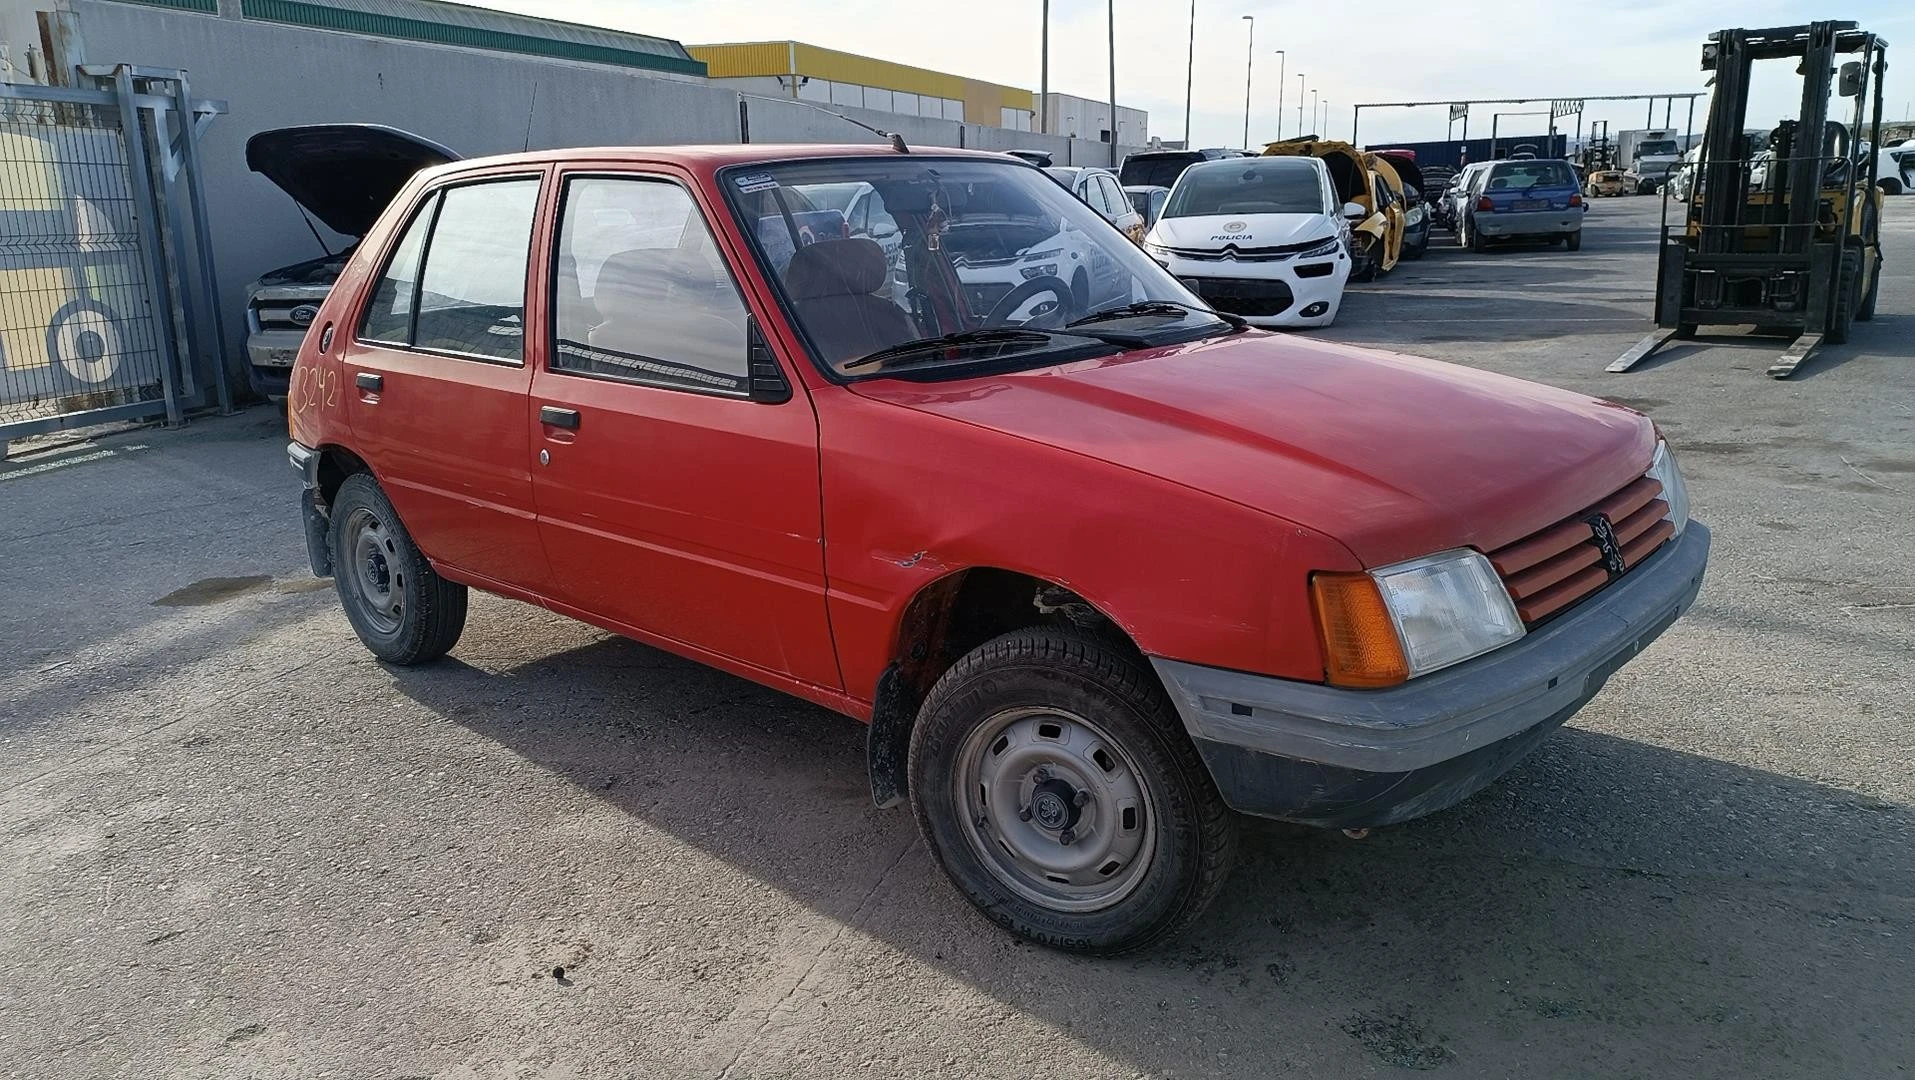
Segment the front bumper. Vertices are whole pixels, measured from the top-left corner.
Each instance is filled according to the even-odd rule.
[[[289,394],[291,370],[305,335],[305,330],[273,330],[257,330],[249,334],[246,345],[249,363],[249,383],[256,394],[272,398],[282,398]]]
[[[1152,256],[1209,306],[1234,314],[1259,327],[1307,327],[1331,325],[1336,317],[1352,265],[1347,253],[1339,250],[1334,256],[1264,261],[1190,259],[1173,254]],[[1315,314],[1302,314],[1315,308]],[[1270,310],[1281,303],[1281,310]]]
[[[1493,213],[1479,213],[1473,220],[1474,227],[1486,238],[1559,235],[1581,230],[1585,213],[1578,205],[1561,210],[1510,211]]]
[[[332,576],[332,560],[329,540],[330,520],[323,498],[319,475],[321,456],[318,450],[294,441],[287,444],[288,463],[303,476],[300,497],[301,517],[311,568],[315,576],[322,578]]]
[[[1404,822],[1451,806],[1491,783],[1596,694],[1610,675],[1650,643],[1692,605],[1704,577],[1710,544],[1709,529],[1692,520],[1683,533],[1618,581],[1521,640],[1472,660],[1382,691],[1349,690],[1211,668],[1160,658],[1151,659],[1226,802],[1239,812],[1329,827],[1367,827]]]

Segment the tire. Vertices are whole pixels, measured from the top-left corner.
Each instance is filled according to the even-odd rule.
[[[1699,323],[1679,323],[1675,329],[1675,337],[1680,340],[1689,340],[1695,337],[1699,329]]]
[[[1840,262],[1835,307],[1824,334],[1826,343],[1840,345],[1848,342],[1852,323],[1860,302],[1860,251],[1852,249],[1844,252]]]
[[[1882,260],[1878,257],[1875,262],[1874,270],[1869,288],[1855,312],[1855,319],[1859,321],[1871,321],[1875,314],[1876,304],[1882,272]]]
[[[1582,245],[1582,231],[1579,229],[1570,232],[1565,235],[1565,245],[1567,250],[1571,252],[1575,252],[1579,251]]]
[[[346,478],[332,502],[330,535],[337,592],[349,622],[365,646],[380,660],[404,667],[441,658],[459,640],[467,614],[468,594],[466,586],[440,578],[417,548],[381,488],[369,473],[358,473]]]
[[[1478,230],[1470,228],[1467,240],[1467,247],[1473,253],[1481,254],[1487,250],[1487,242]]]
[[[1885,195],[1898,195],[1903,193],[1903,185],[1898,179],[1891,177],[1886,177],[1878,180],[1878,186]]]
[[[986,917],[1012,933],[1053,949],[1112,956],[1143,948],[1187,927],[1219,893],[1235,857],[1237,826],[1160,685],[1139,658],[1084,632],[1040,627],[1006,633],[968,653],[935,683],[911,735],[908,788],[921,835],[955,887]],[[1063,837],[1085,828],[1089,836]]]
[[[1366,249],[1360,261],[1353,267],[1350,280],[1357,282],[1374,282],[1381,274],[1381,265],[1380,241],[1373,241]]]
[[[1091,310],[1090,306],[1091,302],[1089,280],[1085,271],[1080,267],[1073,276],[1070,284],[1077,315],[1086,314]]]

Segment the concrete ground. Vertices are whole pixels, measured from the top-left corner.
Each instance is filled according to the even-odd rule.
[[[1192,932],[1146,955],[1116,961],[1077,960],[1011,941],[971,912],[931,865],[906,813],[869,807],[859,724],[524,605],[479,596],[453,658],[415,671],[382,668],[359,647],[327,586],[306,573],[279,418],[268,408],[174,432],[148,430],[0,464],[0,1074],[27,1077],[1031,1077],[1367,1077],[1423,1068],[1458,1077],[1886,1077],[1915,1065],[1915,708],[1915,538],[1915,197],[1891,207],[1881,315],[1784,384],[1762,374],[1781,341],[1709,336],[1625,376],[1601,368],[1648,328],[1654,200],[1599,201],[1581,253],[1535,248],[1474,256],[1443,246],[1350,297],[1332,337],[1483,366],[1608,396],[1651,412],[1679,449],[1699,516],[1716,530],[1715,561],[1698,607],[1517,770],[1461,807],[1363,839],[1258,823],[1225,896]]]

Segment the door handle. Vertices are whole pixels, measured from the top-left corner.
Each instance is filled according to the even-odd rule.
[[[579,428],[580,416],[577,410],[548,405],[540,407],[540,420],[542,424],[572,430]]]
[[[382,391],[383,387],[383,376],[372,372],[358,372],[355,377],[355,385],[359,390],[375,393]]]

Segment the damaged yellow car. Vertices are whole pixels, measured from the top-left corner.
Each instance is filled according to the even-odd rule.
[[[1351,232],[1352,281],[1370,281],[1394,268],[1401,256],[1407,219],[1406,195],[1399,175],[1385,158],[1342,141],[1302,138],[1266,144],[1265,156],[1311,156],[1323,159],[1344,202]]]

